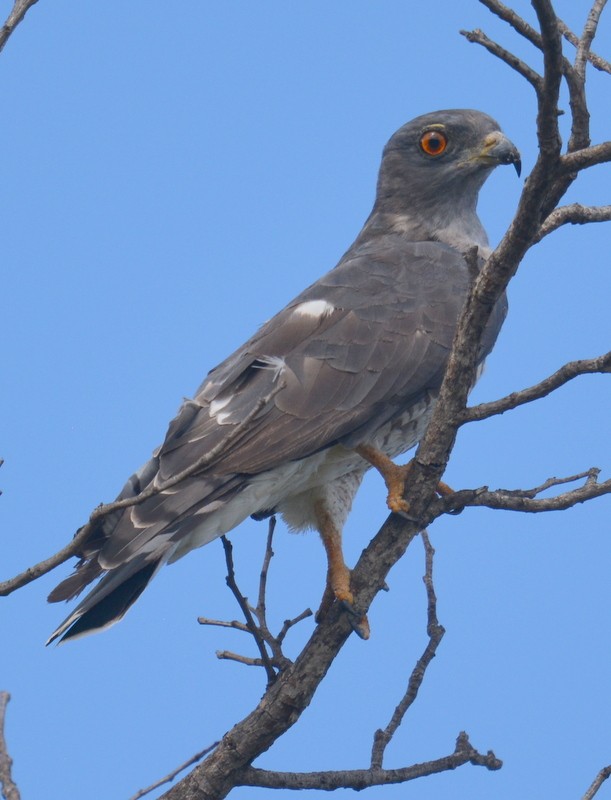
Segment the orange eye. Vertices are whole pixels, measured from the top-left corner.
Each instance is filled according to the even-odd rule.
[[[440,156],[446,149],[448,141],[446,136],[441,130],[429,130],[422,135],[420,139],[420,147],[425,153],[431,156]]]

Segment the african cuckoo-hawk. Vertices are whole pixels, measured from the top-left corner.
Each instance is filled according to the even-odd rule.
[[[444,110],[420,116],[397,130],[384,149],[373,210],[357,238],[337,266],[296,297],[232,355],[210,372],[193,399],[184,402],[154,457],[129,479],[119,498],[133,497],[148,487],[161,487],[187,469],[187,476],[138,504],[108,515],[92,525],[90,534],[81,546],[76,571],[51,592],[50,601],[71,599],[98,577],[100,581],[50,637],[67,639],[102,628],[120,620],[160,567],[230,531],[249,516],[261,517],[278,512],[293,530],[318,529],[329,557],[326,605],[336,598],[351,610],[350,573],[342,557],[341,531],[361,480],[373,462],[383,473],[386,461],[412,448],[421,438],[440,387],[458,319],[473,278],[464,253],[478,247],[481,261],[488,254],[488,241],[476,211],[479,190],[497,164],[520,164],[518,151],[489,116],[474,110]],[[505,297],[496,304],[484,336],[479,357],[481,363],[494,345],[506,312]],[[389,506],[401,510],[401,495],[389,486]],[[367,636],[366,619],[352,621],[359,635]]]

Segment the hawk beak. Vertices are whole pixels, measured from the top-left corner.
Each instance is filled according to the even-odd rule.
[[[476,157],[476,159],[494,166],[501,164],[513,164],[518,176],[521,174],[521,160],[519,151],[511,141],[500,131],[496,131],[487,135],[484,140],[482,149]]]

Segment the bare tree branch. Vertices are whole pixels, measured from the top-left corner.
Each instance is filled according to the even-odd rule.
[[[227,650],[217,650],[216,653],[217,658],[221,660],[227,660],[236,662],[248,666],[263,667],[267,670],[269,663],[269,657],[265,661],[261,658],[251,657],[240,654]]]
[[[241,593],[236,583],[231,543],[226,536],[222,536],[221,539],[225,553],[227,567],[228,573],[227,572],[226,582],[240,606],[246,620],[246,626],[254,639],[260,654],[261,662],[265,669],[268,680],[268,684],[276,680],[276,673],[269,657],[260,631],[252,615],[251,610],[246,598]],[[242,663],[254,663],[251,659]],[[219,657],[227,658],[231,656],[225,655]],[[234,660],[244,660],[241,658],[239,659],[233,656]]]
[[[562,39],[556,21],[555,13],[551,0],[532,0],[532,4],[539,22],[543,47],[544,72],[543,77],[543,92],[538,102],[537,131],[541,158],[545,161],[548,166],[555,165],[559,157],[561,148],[561,139],[558,126],[558,101],[561,82],[564,73],[563,66]],[[555,198],[552,207],[556,205],[559,198]]]
[[[251,632],[245,623],[235,620],[228,621],[224,620],[219,620],[201,616],[197,620],[199,624],[207,626],[230,628],[249,633]]]
[[[264,653],[266,657],[255,658],[225,650],[216,652],[218,659],[231,660],[250,666],[260,666],[265,667],[270,681],[270,668],[275,681],[276,675],[274,670],[283,671],[292,663],[283,653],[282,644],[289,630],[301,621],[312,615],[312,611],[308,608],[292,619],[286,619],[278,635],[274,637],[267,622],[266,605],[267,579],[272,558],[274,554],[272,546],[276,520],[273,514],[270,518],[264,558],[260,575],[258,599],[256,608],[251,606],[238,588],[231,553],[231,545],[225,537],[221,537],[225,551],[228,570],[227,582],[238,602],[246,618],[246,622],[217,620],[199,616],[198,622],[203,625],[231,628],[251,634],[254,638],[260,653]],[[265,645],[271,649],[271,659],[267,652]]]
[[[39,0],[15,0],[14,5],[6,21],[0,30],[0,52],[2,50],[15,29],[23,19],[28,10]]]
[[[166,783],[171,783],[180,772],[197,763],[217,746],[219,742],[215,742],[196,754],[166,775],[149,786],[136,792],[129,800],[138,800]]]
[[[570,362],[566,364],[550,376],[538,383],[521,391],[517,391],[497,400],[466,408],[461,415],[461,424],[485,419],[495,415],[502,414],[521,405],[543,398],[573,379],[583,374],[606,373],[611,372],[611,350],[607,353],[594,359],[587,359]]]
[[[447,463],[475,373],[475,366],[483,332],[492,309],[516,271],[525,253],[533,243],[542,223],[556,206],[572,180],[568,165],[560,162],[560,140],[557,121],[560,80],[568,64],[561,51],[561,37],[551,5],[547,0],[533,0],[542,30],[540,38],[545,67],[543,96],[540,100],[538,119],[539,156],[525,187],[515,218],[507,233],[478,276],[459,322],[443,385],[430,424],[418,450],[407,487],[406,498],[410,505],[410,519],[404,519],[392,514],[362,554],[352,576],[352,584],[359,610],[367,610],[372,599],[382,587],[389,569],[403,554],[416,534],[440,514],[458,505],[496,503],[495,507],[534,511],[566,507],[611,490],[611,481],[601,485],[590,481],[584,486],[551,499],[490,492],[486,489],[454,494],[451,498],[434,500],[435,489]],[[261,704],[229,733],[211,756],[165,796],[165,800],[180,800],[196,796],[201,800],[221,799],[235,785],[248,777],[252,786],[257,775],[258,785],[271,785],[270,777],[248,768],[252,760],[293,724],[310,701],[320,681],[350,632],[350,625],[336,604],[316,629],[311,639],[295,662],[270,688]],[[604,160],[598,149],[590,148],[566,157],[582,167]],[[586,118],[583,114],[576,127],[580,140],[587,136]],[[360,780],[371,781],[371,773],[365,769],[351,785],[361,789]],[[513,21],[523,31],[526,25]]]
[[[585,99],[585,61],[592,59],[590,48],[603,1],[596,0],[577,51],[575,66],[562,55],[562,31],[549,0],[532,0],[542,32],[538,33],[514,12],[494,0],[480,1],[544,52],[544,72],[542,76],[479,31],[474,39],[526,78],[537,89],[539,158],[523,192],[514,223],[475,281],[461,317],[446,374],[433,417],[420,446],[408,485],[409,519],[392,514],[360,557],[351,579],[358,608],[366,611],[376,593],[383,588],[387,573],[407,549],[417,532],[442,514],[475,505],[531,512],[557,510],[611,492],[611,481],[597,483],[597,469],[568,478],[553,478],[530,490],[464,490],[443,498],[435,498],[435,489],[449,459],[458,427],[465,422],[467,396],[473,382],[482,335],[492,310],[524,256],[553,217],[554,209],[579,170],[611,159],[611,142],[589,147],[588,111]],[[398,770],[381,769],[382,756],[376,753],[372,769],[300,774],[258,770],[249,765],[299,719],[353,628],[336,602],[295,662],[276,674],[277,657],[268,655],[265,595],[271,550],[271,531],[260,581],[257,609],[251,608],[235,582],[230,543],[224,542],[229,574],[228,581],[245,614],[246,624],[234,622],[225,625],[253,633],[262,658],[253,659],[225,651],[225,657],[266,668],[269,686],[260,704],[228,733],[204,762],[164,795],[167,800],[219,800],[237,785],[295,788],[354,788],[402,782],[469,763],[497,770],[502,764],[491,752],[484,756],[472,747],[465,733],[459,735],[453,755]],[[0,586],[0,594],[7,594],[74,555],[94,524],[105,515],[139,503],[195,474],[218,455],[214,451],[160,487],[151,487],[135,497],[98,507],[67,549]],[[436,617],[431,550],[427,552],[429,645],[412,673],[405,698],[397,708],[398,724],[413,699],[442,632]],[[564,75],[570,90],[572,131],[568,154],[562,157],[557,117],[560,81]],[[544,491],[572,480],[584,480],[584,485],[551,498],[538,497]],[[518,394],[519,405],[528,392],[548,393],[545,381]],[[508,397],[484,406],[484,415],[496,414]],[[565,373],[545,379],[561,385],[572,378]],[[295,622],[286,622],[280,636]],[[393,718],[387,730],[397,729]],[[260,410],[256,407],[243,424]],[[204,624],[222,624],[208,619]]]
[[[544,46],[540,33],[533,28],[512,9],[497,0],[479,0],[481,4],[494,14],[507,23],[519,34],[535,45],[538,49],[542,50]]]
[[[431,486],[440,480],[454,442],[457,428],[463,415],[469,390],[473,384],[479,343],[493,307],[515,273],[528,248],[534,243],[541,224],[555,208],[574,176],[569,174],[568,165],[583,167],[602,161],[611,156],[611,150],[599,145],[560,157],[560,140],[557,118],[557,102],[564,63],[561,50],[561,39],[551,4],[546,0],[532,0],[541,26],[541,40],[544,51],[544,91],[539,103],[537,126],[539,157],[526,183],[515,217],[506,234],[479,274],[461,315],[441,390],[430,423],[417,451],[407,487],[406,499],[418,511],[423,507],[418,502],[430,502],[432,498]],[[577,131],[576,138],[586,135],[588,131]],[[499,3],[490,3],[498,9]]]
[[[503,763],[490,751],[485,755],[480,753],[470,744],[467,734],[463,732],[457,738],[455,751],[449,756],[403,768],[389,770],[372,768],[357,770],[345,770],[301,773],[291,772],[278,772],[258,769],[250,767],[244,770],[239,780],[239,785],[299,790],[307,789],[330,790],[345,788],[359,791],[374,786],[397,784],[454,769],[467,763],[485,767],[490,770],[499,770]]]
[[[611,63],[606,60],[595,53],[589,51],[587,54],[587,60],[598,70],[611,74]],[[578,36],[572,32],[564,22],[558,17],[558,22],[559,28],[564,38],[576,47],[579,45],[580,40]]]
[[[28,568],[13,578],[0,583],[0,596],[6,596],[19,589],[47,573],[66,561],[77,553],[82,543],[86,540],[89,533],[89,528],[86,524],[79,531],[69,544],[50,557]]]
[[[584,224],[611,221],[611,205],[597,206],[584,206],[578,203],[573,203],[568,205],[559,207],[550,213],[547,218],[540,226],[539,232],[535,238],[535,243],[539,242],[547,235],[556,230],[560,227],[567,224]]]
[[[434,657],[445,632],[437,617],[437,600],[433,580],[433,561],[435,551],[431,544],[426,531],[422,531],[421,535],[425,551],[425,573],[423,580],[426,588],[427,600],[427,632],[429,640],[422,655],[418,660],[410,676],[405,694],[397,706],[386,728],[377,730],[374,736],[370,769],[375,771],[382,768],[385,750],[395,733],[401,724],[406,713],[416,699],[427,669]]]
[[[518,33],[539,49],[543,49],[543,43],[540,34],[520,17],[514,10],[495,0],[480,0],[478,1],[501,19],[506,22]],[[611,65],[604,59],[588,50],[586,56],[588,61],[596,68],[602,71],[611,72]],[[565,38],[577,48],[581,39],[573,33],[561,19],[557,17],[558,29]]]
[[[491,39],[481,29],[477,29],[470,31],[462,30],[458,31],[470,42],[479,44],[520,74],[532,85],[537,93],[542,92],[542,78],[537,72],[516,56]]]
[[[271,560],[274,554],[272,545],[276,522],[276,518],[274,514],[270,518],[264,559],[260,574],[259,589],[257,604],[253,611],[257,619],[258,626],[262,637],[272,651],[272,664],[280,669],[284,669],[292,662],[283,655],[281,644],[288,631],[296,622],[311,616],[312,612],[308,609],[293,620],[286,620],[279,636],[275,638],[269,628],[267,621],[266,597],[267,591],[267,579]]]
[[[562,55],[561,44],[558,40],[559,56],[558,62],[566,79],[569,90],[569,99],[572,116],[572,133],[569,145],[569,150],[576,149],[589,145],[588,131],[589,127],[589,114],[587,110],[584,82],[585,77],[580,77],[569,60]],[[515,12],[496,0],[479,0],[500,18],[507,22],[521,35],[543,52],[549,52],[544,36],[536,31]],[[539,96],[543,90],[541,82],[534,83],[530,80]],[[548,6],[547,17],[551,17]],[[504,59],[511,67],[511,61]],[[557,26],[559,34],[561,29]]]
[[[593,782],[583,796],[582,800],[592,800],[602,785],[611,775],[611,764],[601,769]]]
[[[273,537],[276,525],[276,518],[273,514],[269,520],[267,540],[264,558],[260,574],[259,589],[257,603],[257,609],[265,620],[266,606],[267,579],[270,565],[274,554],[273,549]]]
[[[285,620],[281,629],[277,637],[275,637],[278,643],[281,645],[289,630],[298,623],[309,617],[313,616],[313,612],[309,607],[294,618]]]
[[[8,752],[5,736],[5,718],[7,705],[10,700],[10,694],[5,691],[0,691],[0,784],[4,800],[20,800],[20,794],[18,789],[12,778],[12,760]]]
[[[593,166],[611,161],[611,141],[606,141],[599,144],[577,150],[566,154],[561,157],[561,165],[564,172],[569,173],[577,172],[589,168]]]
[[[455,512],[464,508],[477,506],[503,510],[536,513],[565,510],[577,504],[611,493],[611,479],[598,483],[597,479],[599,472],[598,468],[592,468],[586,472],[563,478],[551,478],[535,489],[517,490],[498,489],[491,491],[486,487],[470,490],[460,490],[437,501],[449,511]],[[549,498],[541,498],[537,499],[537,495],[550,488],[578,480],[586,478],[586,482],[580,487]]]
[[[585,76],[586,66],[590,52],[591,45],[596,33],[601,15],[607,0],[595,0],[588,16],[581,36],[577,45],[574,66],[575,71],[581,80],[585,81]],[[559,27],[564,36],[564,30]]]

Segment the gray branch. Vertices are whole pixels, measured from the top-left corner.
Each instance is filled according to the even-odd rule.
[[[582,800],[592,800],[605,781],[611,776],[611,765],[608,765],[600,770],[593,782],[583,796]]]
[[[6,710],[7,705],[10,700],[10,694],[4,691],[0,691],[0,786],[2,790],[2,795],[5,800],[20,800],[20,794],[18,789],[12,778],[12,760],[8,752],[4,731]]]
[[[589,51],[587,54],[587,59],[597,70],[611,74],[611,63],[606,60],[595,53]],[[565,23],[559,18],[558,20],[559,27],[564,38],[577,48],[579,44],[579,37],[571,31]]]
[[[504,48],[496,42],[492,40],[480,29],[476,29],[471,31],[460,30],[460,34],[464,36],[469,42],[479,44],[525,78],[534,88],[538,95],[542,90],[542,77],[532,68],[514,54]]]
[[[607,0],[595,0],[586,21],[581,37],[577,40],[575,61],[574,68],[578,76],[581,80],[585,80],[586,65],[590,55],[591,45],[596,34],[600,18]],[[565,26],[559,26],[563,35],[566,35]]]
[[[599,472],[598,468],[592,468],[586,472],[563,478],[550,478],[540,486],[524,490],[520,489],[512,490],[504,489],[490,490],[486,487],[458,491],[444,497],[438,501],[449,512],[455,513],[467,507],[481,507],[530,513],[538,513],[565,510],[579,504],[611,493],[611,479],[599,483],[597,479]],[[552,497],[542,498],[537,497],[543,492],[557,486],[586,478],[584,485]]]
[[[466,408],[461,415],[461,424],[476,421],[480,421],[542,398],[546,396],[580,375],[602,373],[611,373],[611,351],[594,359],[587,359],[570,362],[566,364],[550,376],[538,383],[521,391],[517,391],[497,400]]]
[[[572,204],[560,207],[551,212],[541,225],[538,233],[535,239],[535,244],[546,236],[566,224],[580,225],[594,223],[611,221],[611,205],[597,206],[585,206],[578,203],[572,203]]]
[[[606,141],[601,143],[565,154],[561,160],[563,170],[567,173],[573,173],[604,163],[611,162],[611,141]]]
[[[455,769],[468,763],[492,770],[500,770],[502,763],[491,750],[484,754],[480,753],[470,744],[467,734],[463,732],[457,738],[455,751],[450,755],[434,760],[398,769],[378,769],[374,768],[301,773],[268,771],[250,767],[244,770],[238,781],[239,785],[276,789],[291,789],[295,790],[314,789],[328,791],[338,789],[352,789],[358,791],[375,786],[398,784]]]
[[[15,0],[14,5],[6,21],[0,30],[0,52],[2,50],[15,29],[23,19],[28,10],[39,0]]]
[[[588,147],[580,144],[588,139],[587,110],[580,95],[584,91],[562,50],[562,38],[550,0],[532,0],[542,32],[536,36],[544,55],[543,91],[538,95],[539,110],[537,124],[539,156],[525,187],[514,220],[507,233],[478,276],[460,319],[444,380],[431,422],[418,450],[407,486],[406,499],[410,505],[409,519],[392,514],[362,554],[352,576],[352,587],[359,610],[365,612],[376,594],[383,588],[389,569],[403,555],[416,534],[453,506],[445,499],[435,499],[435,490],[447,463],[466,405],[468,392],[473,383],[481,339],[491,312],[539,232],[541,226],[558,204],[579,169],[607,160],[604,146]],[[304,777],[254,770],[249,764],[298,720],[353,628],[336,603],[321,623],[296,661],[278,677],[258,706],[247,717],[231,729],[211,756],[164,796],[164,800],[220,800],[237,784],[268,786],[287,785],[286,781],[303,780],[298,788],[320,788],[328,773],[314,773]],[[462,506],[491,503],[514,510],[550,510],[569,506],[611,491],[611,481],[601,485],[588,478],[586,485],[552,499],[480,490],[457,493],[448,499]],[[558,124],[558,101],[561,78],[571,73],[573,126],[572,143],[579,151],[562,156]],[[344,773],[341,785],[357,788],[376,784],[370,770]],[[441,769],[458,766],[451,756]],[[401,774],[402,780],[431,772]],[[527,23],[517,23],[514,13],[514,25],[524,30]],[[500,6],[490,0],[485,5]],[[465,759],[477,763],[476,756]]]
[[[406,713],[415,701],[427,670],[437,651],[445,632],[437,617],[437,600],[433,580],[433,563],[435,551],[429,540],[427,532],[423,531],[421,535],[425,550],[425,574],[423,578],[427,596],[427,633],[429,640],[422,654],[411,673],[406,691],[399,703],[396,707],[388,724],[384,729],[378,729],[375,734],[373,743],[370,769],[376,771],[382,769],[383,759],[386,748],[397,730],[401,724]]]
[[[276,522],[275,516],[271,515],[270,519],[263,562],[260,574],[258,598],[256,607],[252,607],[238,587],[232,556],[232,546],[225,536],[221,537],[224,549],[228,571],[226,581],[240,607],[245,618],[245,623],[234,620],[230,621],[217,620],[199,616],[198,622],[203,625],[231,628],[250,634],[254,639],[260,654],[258,659],[226,650],[216,652],[218,659],[231,660],[249,666],[265,667],[269,684],[277,678],[276,671],[280,672],[288,668],[292,662],[283,654],[282,645],[289,630],[301,621],[312,615],[312,611],[308,608],[292,619],[286,619],[278,635],[273,636],[267,621],[267,579],[273,555],[273,538]],[[266,645],[271,652],[271,656],[267,653]]]
[[[138,790],[129,800],[138,800],[163,785],[172,782],[177,776],[181,772],[197,763],[217,746],[219,742],[215,742],[196,754],[184,762],[165,776],[147,787]]]

